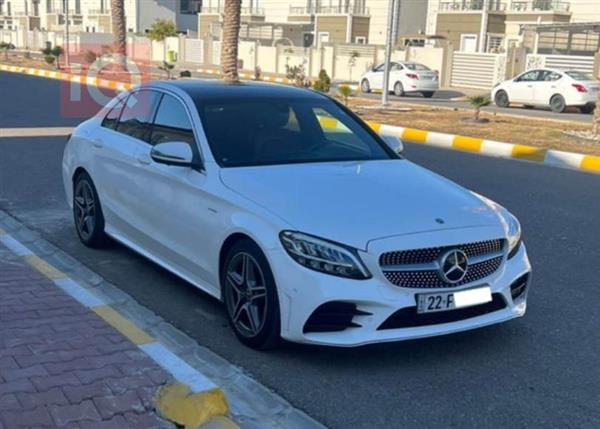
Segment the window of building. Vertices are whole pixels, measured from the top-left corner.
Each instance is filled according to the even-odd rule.
[[[504,37],[500,35],[489,35],[488,37],[488,41],[487,52],[499,53],[502,48]]]
[[[183,14],[190,14],[194,15],[200,12],[201,8],[202,1],[200,0],[180,0],[180,13]]]
[[[460,51],[465,52],[473,53],[477,52],[477,46],[478,36],[475,34],[462,34],[460,40]]]
[[[355,43],[360,44],[366,44],[366,37],[362,36],[357,36],[355,39]]]

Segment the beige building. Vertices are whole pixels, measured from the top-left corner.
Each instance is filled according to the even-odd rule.
[[[523,41],[522,28],[527,25],[542,24],[563,24],[571,22],[587,22],[600,21],[600,1],[586,0],[422,0],[428,1],[427,24],[426,28],[427,34],[445,36],[456,49],[467,52],[493,52],[505,50],[512,45],[520,45]]]

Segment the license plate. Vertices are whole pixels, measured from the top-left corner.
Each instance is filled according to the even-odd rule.
[[[417,313],[428,313],[452,310],[486,303],[492,301],[491,290],[489,287],[480,287],[478,288],[464,290],[456,292],[451,292],[424,294],[417,294]]]

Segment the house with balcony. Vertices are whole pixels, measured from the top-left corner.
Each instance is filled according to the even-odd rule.
[[[29,30],[40,29],[40,0],[0,0],[0,29],[5,29],[14,30],[18,29]]]
[[[434,0],[430,0],[431,13],[429,19],[435,18],[435,24],[430,26],[436,35],[445,37],[455,49],[464,52],[502,52],[513,46],[521,44],[523,40],[521,30],[524,25],[539,24],[560,24],[569,23],[572,15],[569,1],[555,0]]]

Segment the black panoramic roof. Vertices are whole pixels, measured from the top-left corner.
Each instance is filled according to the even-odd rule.
[[[194,79],[188,79],[184,80],[163,82],[178,88],[188,93],[192,99],[196,100],[201,99],[228,99],[251,98],[292,98],[323,99],[325,96],[314,91],[287,85],[261,82],[245,81],[238,83],[229,83],[216,79],[212,80]]]

